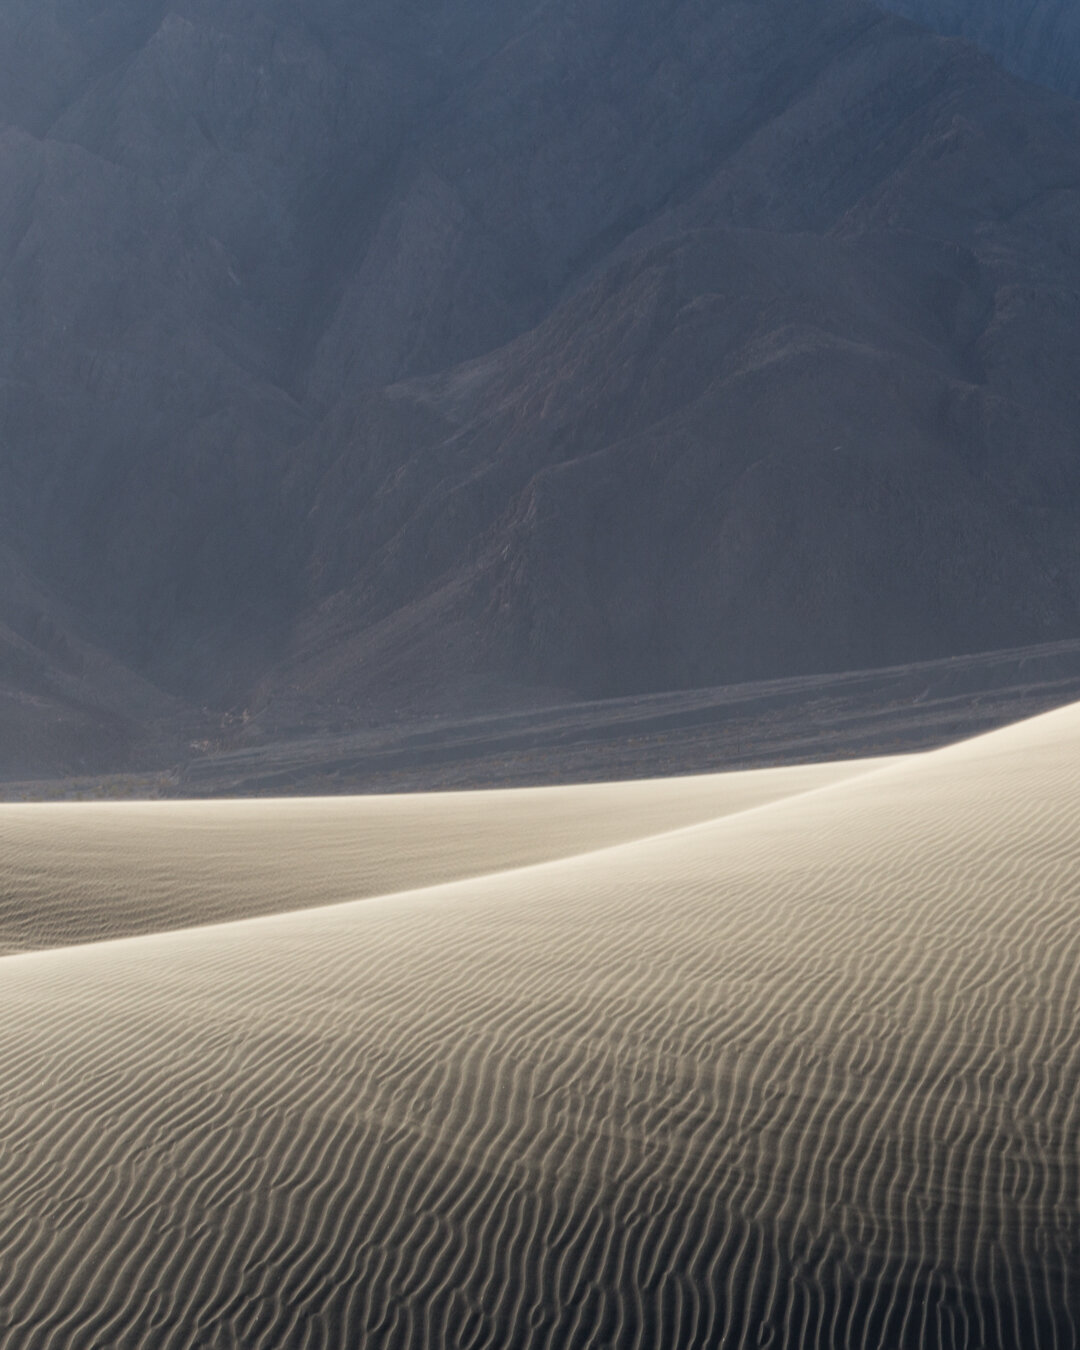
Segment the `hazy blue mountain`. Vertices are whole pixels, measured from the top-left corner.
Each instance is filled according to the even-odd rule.
[[[0,600],[18,644],[60,632],[145,681],[206,704],[260,702],[285,720],[324,710],[492,705],[572,693],[605,694],[906,660],[1080,633],[1080,107],[1006,76],[970,46],[923,32],[855,0],[555,0],[542,6],[459,0],[401,5],[232,0],[103,4],[0,0],[0,523],[30,606]]]
[[[1071,0],[878,0],[883,7],[942,33],[963,36],[979,44],[1012,72],[1074,96],[1080,95],[1080,8]]]

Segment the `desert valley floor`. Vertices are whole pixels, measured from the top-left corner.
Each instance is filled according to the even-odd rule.
[[[986,1350],[1077,1346],[1080,1314],[1080,704],[944,749],[892,758],[618,784],[392,797],[0,806],[0,1341],[6,1350],[108,1347],[546,1347],[763,1347]]]

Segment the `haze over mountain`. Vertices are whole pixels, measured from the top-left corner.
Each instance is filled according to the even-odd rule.
[[[62,718],[103,736],[101,718],[163,718],[175,698],[264,708],[284,723],[317,708],[457,708],[642,691],[901,662],[1080,634],[1080,104],[1012,78],[978,50],[851,0],[724,0],[384,3],[48,3],[0,0],[0,679],[0,727],[17,725],[31,760]],[[1043,6],[1046,57],[1066,59],[1069,15]],[[1071,89],[1065,65],[1025,64],[1011,46],[1001,59]],[[916,17],[961,26],[946,3]]]
[[[1074,96],[1080,93],[1080,10],[1069,0],[879,0],[883,7],[943,33],[969,37],[1003,62],[1008,70]]]

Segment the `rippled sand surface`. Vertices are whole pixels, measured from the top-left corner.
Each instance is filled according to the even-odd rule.
[[[8,1347],[881,1347],[1070,1347],[1078,1344],[1080,1260],[1080,708],[1070,708],[943,751],[903,759],[597,787],[386,799],[0,808],[0,1107],[0,1346]]]

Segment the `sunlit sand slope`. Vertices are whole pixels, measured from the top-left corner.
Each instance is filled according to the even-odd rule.
[[[18,805],[0,805],[0,952],[73,944],[304,908],[468,877],[589,851],[757,806],[866,772],[887,761],[863,761],[604,785],[486,792],[264,800]]]
[[[0,959],[0,1343],[8,1347],[701,1347],[1060,1348],[1076,1346],[1080,1317],[1080,708],[738,813],[580,856],[378,899]]]

